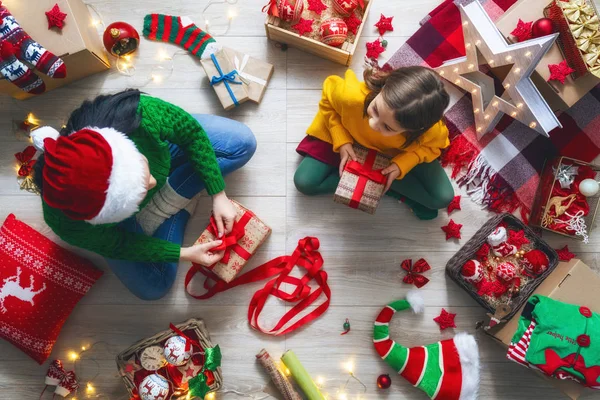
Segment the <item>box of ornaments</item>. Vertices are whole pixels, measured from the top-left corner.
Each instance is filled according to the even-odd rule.
[[[193,398],[204,398],[206,394],[217,390],[222,387],[221,353],[218,345],[214,346],[211,341],[210,336],[202,320],[196,319],[191,319],[183,323],[176,325],[171,324],[169,329],[160,332],[153,336],[139,341],[117,355],[116,360],[119,372],[132,398],[143,400],[181,400]]]
[[[600,166],[595,165],[567,157],[558,157],[547,161],[542,172],[530,220],[530,225],[536,227],[588,243],[600,202],[600,186],[598,182],[600,178]]]
[[[270,40],[289,45],[318,56],[343,65],[350,65],[357,46],[373,0],[270,0],[269,4],[263,9],[268,15],[265,25],[267,36]]]
[[[491,219],[451,258],[446,267],[446,273],[453,280],[492,315],[501,320],[510,318],[522,307],[533,292],[558,264],[558,254],[530,228],[511,214],[501,214]]]

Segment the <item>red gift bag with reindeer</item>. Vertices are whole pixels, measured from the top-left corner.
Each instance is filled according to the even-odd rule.
[[[217,277],[226,282],[231,282],[242,269],[251,257],[271,234],[271,228],[258,218],[249,210],[245,208],[239,203],[232,201],[233,204],[237,211],[236,218],[232,232],[223,239],[223,244],[214,250],[225,250],[225,255],[221,261],[207,268]],[[210,224],[197,241],[197,244],[209,242],[217,239],[217,229],[215,219],[211,217]]]
[[[85,295],[102,273],[87,260],[72,253],[54,243],[10,214],[0,229],[0,336],[27,354],[40,364],[47,359],[64,323],[80,299]]]

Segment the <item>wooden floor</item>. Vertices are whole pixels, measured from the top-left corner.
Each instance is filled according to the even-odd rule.
[[[432,281],[421,290],[427,307],[422,317],[406,313],[397,316],[392,326],[396,340],[408,346],[424,344],[453,336],[451,329],[441,334],[433,319],[444,308],[457,314],[455,332],[474,331],[474,323],[486,315],[480,307],[443,274],[446,262],[490,216],[465,198],[461,210],[451,217],[463,225],[463,240],[446,242],[440,227],[449,220],[445,210],[436,221],[419,222],[406,207],[386,197],[374,217],[334,204],[329,197],[308,198],[296,192],[292,179],[299,157],[294,151],[316,111],[323,79],[330,74],[343,74],[346,68],[293,49],[284,52],[266,40],[261,10],[264,0],[240,0],[236,6],[238,14],[226,36],[218,37],[219,42],[273,63],[277,69],[261,105],[246,104],[228,114],[222,110],[197,61],[185,55],[176,58],[174,75],[160,84],[151,83],[142,90],[185,108],[189,112],[225,115],[250,125],[259,142],[257,154],[246,167],[227,178],[227,193],[256,212],[273,228],[273,235],[252,262],[251,266],[293,251],[299,238],[312,234],[320,239],[332,293],[331,306],[325,315],[304,329],[285,337],[271,338],[250,330],[245,318],[250,297],[260,284],[238,288],[201,303],[185,295],[182,281],[188,265],[182,264],[174,289],[162,301],[142,302],[130,294],[99,258],[88,254],[106,274],[75,309],[63,329],[51,358],[67,359],[67,351],[95,342],[102,342],[92,354],[100,364],[100,374],[93,382],[102,399],[126,399],[126,393],[115,367],[114,356],[136,341],[191,317],[204,318],[214,340],[223,350],[223,371],[226,388],[244,392],[255,391],[258,399],[269,381],[253,357],[264,346],[275,357],[292,348],[313,377],[322,376],[326,380],[324,389],[332,400],[348,376],[341,367],[345,361],[354,360],[356,374],[369,388],[364,395],[358,382],[351,382],[346,389],[350,398],[425,399],[424,395],[396,376],[376,354],[372,345],[372,324],[382,305],[404,296],[410,287],[402,283],[399,265],[402,259],[425,257],[434,269],[427,274]],[[137,76],[131,79],[112,70],[22,103],[0,96],[0,221],[11,213],[55,240],[55,236],[43,222],[39,197],[19,191],[16,181],[13,155],[27,144],[16,139],[11,126],[13,119],[22,120],[30,110],[45,123],[59,127],[81,100],[139,85],[157,62],[159,48],[173,54],[178,47],[144,41],[137,55]],[[503,348],[481,336],[481,399],[557,399],[564,398],[544,380],[505,359]],[[377,37],[373,26],[381,13],[394,16],[395,30],[387,35],[390,50],[398,48],[418,27],[418,23],[440,0],[375,0],[364,34],[351,68],[361,73],[365,42]],[[0,399],[36,399],[42,388],[47,365],[41,367],[4,341],[0,345]],[[200,23],[206,0],[147,1],[91,0],[107,22],[125,20],[141,30],[143,15],[152,12],[190,16]],[[210,212],[210,200],[204,196],[187,230],[186,243],[192,243],[205,226]],[[569,241],[569,247],[591,266],[597,269],[600,235],[594,234],[586,247]],[[283,304],[271,301],[265,311],[265,327],[287,309]],[[381,373],[391,373],[393,385],[387,392],[377,391],[375,381]],[[351,321],[352,332],[345,336],[339,336],[345,318]],[[226,15],[222,4],[209,8],[210,15]],[[557,248],[567,242],[553,235],[547,238]],[[89,379],[94,370],[89,364],[82,379]],[[230,393],[218,398],[234,399],[239,397]]]

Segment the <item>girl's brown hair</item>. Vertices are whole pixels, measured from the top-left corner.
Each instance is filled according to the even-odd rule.
[[[366,97],[364,105],[364,115],[367,116],[367,109],[376,96],[381,93],[388,106],[394,110],[395,118],[401,127],[405,129],[406,142],[403,147],[407,147],[415,141],[435,124],[443,118],[443,114],[449,103],[449,96],[443,85],[441,78],[431,69],[419,66],[411,66],[397,69],[390,72],[385,72],[368,69],[364,71],[364,79],[367,86],[371,91]]]

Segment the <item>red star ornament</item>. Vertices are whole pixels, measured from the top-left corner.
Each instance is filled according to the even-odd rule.
[[[533,21],[529,22],[523,22],[520,18],[517,25],[517,27],[510,33],[514,36],[517,37],[518,42],[521,42],[532,38],[532,29]]]
[[[322,12],[328,8],[325,4],[323,4],[321,0],[308,0],[308,5],[309,3],[308,9],[320,15],[321,15]]]
[[[509,236],[507,242],[512,245],[516,246],[518,248],[526,244],[529,244],[530,242],[525,236],[525,232],[522,230],[518,231],[514,231],[510,230],[509,232]]]
[[[56,27],[60,29],[64,28],[64,22],[68,14],[62,12],[56,3],[53,8],[45,13],[48,21],[48,29],[51,29],[52,27]]]
[[[394,29],[392,25],[393,16],[388,18],[381,14],[380,20],[375,24],[375,27],[377,27],[379,31],[380,35],[382,35],[387,31],[393,31]]]
[[[559,82],[564,85],[566,77],[575,71],[574,69],[570,68],[565,59],[561,63],[557,64],[552,64],[548,65],[549,70],[551,74],[547,81],[555,80],[559,81]]]
[[[124,367],[123,368],[123,373],[132,377],[133,377],[136,372],[141,370],[142,368],[135,360],[135,358],[131,358],[133,359],[128,360]]]
[[[448,206],[447,209],[448,214],[455,210],[461,210],[460,199],[461,201],[461,197],[459,194],[457,197],[456,195]]]
[[[444,330],[448,328],[456,328],[456,325],[454,320],[456,316],[456,314],[447,312],[443,307],[441,313],[441,314],[433,319],[439,326],[440,330]]]
[[[441,227],[441,229],[445,232],[446,236],[446,240],[453,238],[461,239],[461,235],[460,231],[463,225],[461,224],[457,224],[451,219],[448,225]]]
[[[314,21],[315,20],[301,18],[297,24],[291,26],[291,28],[297,31],[300,36],[304,35],[305,33],[309,33],[313,31],[312,25]]]
[[[345,21],[349,31],[356,35],[359,28],[362,22],[363,21],[359,18],[358,18],[354,13],[349,16],[350,17],[344,18],[344,23]]]
[[[570,252],[568,247],[566,244],[564,247],[560,249],[556,249],[560,261],[569,261],[575,257],[577,256],[574,253]]]
[[[366,56],[371,59],[377,59],[380,55],[382,53],[386,50],[385,49],[382,45],[380,40],[376,39],[375,41],[366,43],[367,51],[367,52]]]

